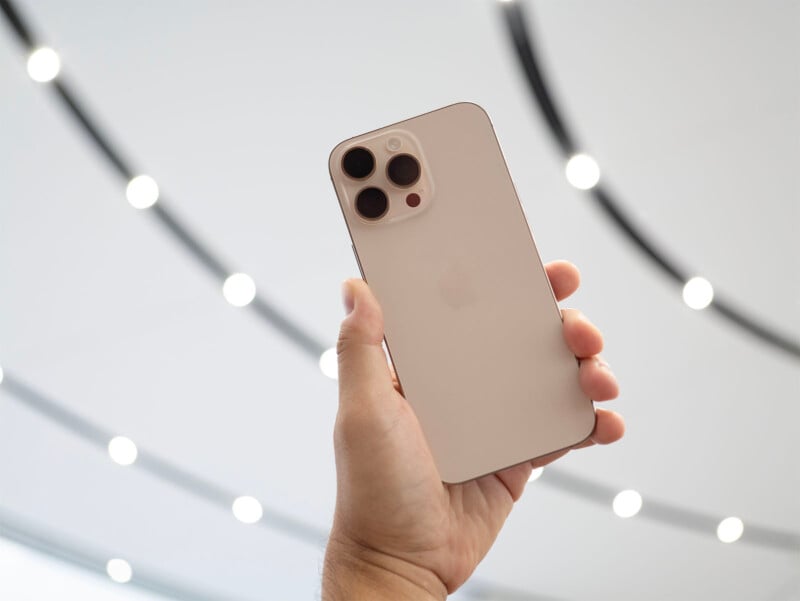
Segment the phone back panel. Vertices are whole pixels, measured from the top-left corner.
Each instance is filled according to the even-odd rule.
[[[362,273],[380,303],[384,313],[386,342],[405,397],[418,417],[443,481],[455,483],[468,480],[577,444],[591,435],[595,422],[593,403],[580,391],[577,361],[565,345],[560,314],[487,113],[475,104],[459,103],[341,142],[330,155],[330,170]],[[398,139],[410,154],[419,155],[423,174],[417,185],[404,190],[392,185],[384,171]],[[383,219],[367,220],[354,209],[357,190],[372,185],[389,192],[389,211]],[[377,159],[374,174],[364,182],[353,182],[342,170],[343,153],[355,146],[367,147]],[[410,207],[403,200],[412,191],[423,199],[419,207]]]

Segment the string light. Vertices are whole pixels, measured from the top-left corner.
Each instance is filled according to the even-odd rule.
[[[138,454],[138,449],[134,442],[130,439],[124,436],[116,436],[108,442],[108,452],[112,460],[118,464],[124,466],[128,466],[132,464],[136,461]]]
[[[515,2],[499,3],[505,19],[510,38],[521,68],[527,80],[536,105],[551,134],[564,156],[571,160],[575,158],[579,147],[574,136],[563,119],[550,91],[542,71],[534,44],[529,34],[525,16],[525,3]],[[657,267],[672,280],[684,285],[688,278],[688,273],[676,261],[661,250],[660,246],[650,241],[648,237],[626,213],[623,206],[607,188],[596,183],[590,192],[598,206],[623,235]],[[717,295],[710,307],[736,327],[800,360],[800,341],[788,337],[783,331],[763,325],[755,319]],[[585,181],[579,178],[572,184],[588,185],[594,179],[587,177]],[[599,179],[599,167],[596,173]]]
[[[126,188],[126,198],[132,206],[138,209],[145,209],[150,207],[155,204],[159,196],[159,189],[155,180],[151,177],[147,175],[138,175],[130,180]]]
[[[709,281],[702,277],[696,276],[687,281],[684,286],[682,295],[685,303],[691,308],[697,310],[701,310],[707,307],[711,304],[714,295],[713,288]]]
[[[39,47],[31,52],[27,61],[27,70],[30,77],[35,81],[44,83],[53,80],[59,73],[61,64],[59,56],[52,48],[46,47]]]
[[[596,186],[600,178],[600,171],[599,166],[595,160],[590,156],[586,154],[575,154],[567,162],[565,169],[565,174],[569,183],[580,190],[588,190]]]
[[[252,524],[257,522],[263,517],[263,508],[260,502],[255,498],[251,496],[240,496],[234,500],[232,507],[232,511],[235,517],[240,521],[247,524]]]
[[[628,518],[638,514],[642,506],[642,497],[636,490],[624,490],[617,494],[614,499],[612,505],[614,513],[621,518]]]
[[[538,467],[533,469],[529,477],[528,482],[528,483],[533,482],[540,478],[544,470],[544,467]]]
[[[334,347],[324,351],[320,357],[319,362],[319,366],[323,374],[332,379],[338,379],[338,358],[336,348]]]
[[[239,519],[248,523],[252,523],[260,520],[263,514],[263,509],[258,501],[252,497],[238,497],[234,502],[232,507],[234,515]],[[190,249],[192,244],[196,247],[200,248],[200,252],[192,251],[197,255],[205,254],[204,263],[213,267],[217,267],[219,263],[207,253],[175,218],[164,211],[157,213],[169,225],[171,230],[176,234],[180,233],[179,237]],[[87,129],[91,129],[93,124],[72,97],[65,91],[62,96],[66,101],[68,97],[70,102],[74,103],[73,114],[81,118],[81,122]],[[110,145],[106,144],[106,148],[101,148],[111,162],[123,172],[127,171],[122,163],[114,152]],[[268,316],[267,319],[274,322],[281,329],[280,322],[285,319],[268,307],[260,313],[263,315]],[[128,577],[124,581],[129,581],[132,575],[132,570],[129,564],[123,560],[119,559],[114,559],[109,561],[110,566],[112,562],[122,562],[122,564],[115,563],[114,565],[127,565]],[[105,141],[102,136],[95,131],[92,135],[94,140],[100,144]],[[10,2],[4,2],[2,7],[5,14],[9,17],[10,7]],[[299,329],[290,324],[290,327],[283,326],[283,332]],[[239,513],[252,521],[248,521],[237,515],[237,501],[240,507]],[[55,420],[60,423],[60,418],[51,413],[48,417]],[[147,206],[151,206],[158,197],[156,184],[156,198]],[[305,348],[313,348],[313,340],[311,344],[305,345]],[[246,509],[241,509],[241,502],[244,502]],[[255,285],[253,282],[253,296],[255,296]],[[19,35],[20,28],[15,26],[15,29]],[[718,526],[718,533],[723,524],[726,520]],[[111,574],[111,570],[107,565],[107,570],[112,578]],[[72,427],[73,431],[78,431],[78,428]],[[740,533],[734,540],[738,539],[741,535],[741,531]],[[21,36],[25,42],[26,40],[25,36]],[[737,520],[739,518],[727,518]],[[599,167],[598,169],[598,180],[599,178]],[[244,274],[233,274],[236,275],[246,275]],[[739,530],[743,530],[743,525]]]
[[[117,558],[111,558],[106,565],[106,572],[112,581],[122,584],[127,583],[131,580],[133,573],[130,563],[123,559]]]
[[[227,278],[223,285],[223,294],[226,300],[231,304],[238,307],[246,306],[255,299],[256,291],[255,283],[251,277],[244,273],[234,273]]]
[[[737,541],[743,535],[744,527],[742,520],[737,517],[729,517],[722,520],[717,527],[717,536],[719,540],[725,543],[731,543]]]

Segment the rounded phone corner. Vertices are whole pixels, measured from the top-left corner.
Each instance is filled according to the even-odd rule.
[[[491,120],[489,116],[487,111],[480,105],[474,102],[470,101],[463,101],[452,104],[450,108],[460,108],[479,115],[483,119],[491,124]]]
[[[331,179],[333,180],[335,179],[334,172],[335,158],[340,154],[340,150],[351,140],[344,140],[336,145],[331,151],[328,158],[328,168]]]
[[[592,417],[591,416],[590,426],[588,430],[585,434],[581,434],[578,441],[569,446],[574,447],[582,444],[590,438],[592,434],[595,430],[597,422],[597,412],[594,406],[593,401],[590,401],[590,405]]]

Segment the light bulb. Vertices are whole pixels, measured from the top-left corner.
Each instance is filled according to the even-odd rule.
[[[126,198],[132,206],[138,209],[143,209],[151,207],[158,200],[159,194],[159,189],[155,180],[151,177],[147,175],[138,175],[130,180],[126,188]]]
[[[598,164],[591,156],[584,154],[575,154],[568,161],[565,168],[565,174],[569,183],[575,187],[582,190],[587,190],[592,188],[599,182],[600,176],[600,170]]]
[[[244,273],[236,273],[229,276],[225,281],[223,285],[223,295],[228,302],[233,305],[239,307],[248,305],[255,297],[256,293],[255,283],[251,277]]]
[[[700,310],[705,308],[712,302],[714,293],[713,288],[709,281],[701,277],[694,277],[687,281],[683,289],[683,300],[691,309]]]
[[[636,490],[624,490],[617,494],[614,499],[612,505],[614,513],[618,516],[624,518],[632,517],[640,511],[642,504],[642,497]]]
[[[544,468],[545,467],[539,467],[533,469],[529,477],[528,482],[532,482],[540,478],[543,472]]]
[[[4,376],[4,372],[2,366],[0,366],[0,383],[2,383]]]
[[[116,436],[108,442],[108,452],[112,460],[120,465],[127,466],[132,464],[136,461],[138,454],[138,450],[134,442],[129,438],[122,436]]]
[[[121,583],[126,583],[130,581],[132,577],[132,567],[126,560],[118,558],[113,558],[108,561],[106,567],[107,574],[114,582]]]
[[[321,370],[324,375],[332,379],[338,379],[338,360],[336,348],[334,347],[326,350],[320,355],[319,364]]]
[[[58,74],[60,70],[60,59],[57,53],[52,49],[48,47],[40,47],[31,52],[27,61],[27,70],[30,77],[37,82],[48,82],[54,79]]]
[[[247,524],[251,524],[259,521],[263,514],[263,509],[259,501],[255,498],[251,496],[240,496],[233,501],[232,510],[235,517],[240,521]]]
[[[727,543],[731,543],[737,541],[742,536],[744,528],[742,520],[737,517],[729,517],[722,520],[717,527],[717,535],[720,541]]]

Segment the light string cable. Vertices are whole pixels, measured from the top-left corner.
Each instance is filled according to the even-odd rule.
[[[617,507],[618,499],[628,491],[619,492],[610,486],[571,474],[561,469],[549,467],[543,472],[540,467],[537,479],[544,484],[607,508],[613,507],[620,517],[630,517],[637,514],[652,520],[705,535],[711,534],[731,517],[721,523],[718,516],[681,507],[655,499],[639,497],[637,510],[623,514]],[[105,573],[107,555],[83,544],[35,527],[0,508],[0,535],[96,573]],[[28,409],[47,417],[100,450],[109,449],[109,441],[114,439],[112,432],[66,407],[6,371],[3,376],[2,390],[15,397]],[[237,498],[234,492],[144,449],[138,448],[134,463],[157,479],[228,511]],[[328,530],[294,519],[255,500],[259,507],[259,517],[254,523],[318,547],[324,546]],[[128,564],[130,572],[126,583],[178,599],[197,601],[235,600],[229,595],[220,596],[203,593],[172,580]],[[757,525],[748,521],[738,540],[754,546],[792,553],[800,552],[800,534]],[[459,593],[469,598],[514,601],[558,601],[552,597],[489,582],[479,578],[472,578]]]
[[[28,409],[46,418],[87,442],[102,452],[107,451],[114,458],[109,443],[116,438],[113,432],[74,411],[28,384],[7,370],[0,370],[2,381],[1,391],[12,396]],[[104,555],[82,544],[18,520],[14,515],[0,507],[0,535],[94,572],[106,573]],[[229,512],[242,497],[211,480],[184,468],[154,453],[136,446],[133,460],[122,465],[137,466],[155,478]],[[249,498],[250,502],[258,507],[256,518],[251,520],[238,519],[260,526],[322,549],[327,542],[328,530],[293,518],[255,499]],[[553,597],[490,582],[480,578],[473,578],[460,590],[460,594],[469,598],[515,601],[560,601]],[[190,588],[168,579],[145,572],[141,574],[135,564],[131,576],[126,582],[179,599],[188,599],[192,601],[208,601],[219,599],[235,600],[228,596],[212,596],[200,594]]]
[[[45,530],[16,514],[0,509],[0,536],[71,565],[95,574],[114,573],[108,566],[113,553],[95,548],[55,534],[49,529]],[[252,601],[243,598],[206,590],[202,591],[174,580],[150,569],[137,566],[135,570],[131,570],[125,579],[115,574],[116,582],[129,583],[136,587],[161,596],[182,601]],[[64,595],[69,596],[69,591],[60,591]],[[125,561],[115,557],[116,562]]]
[[[214,278],[227,283],[241,276],[249,278],[230,269],[183,221],[169,206],[160,193],[156,183],[148,176],[137,175],[130,162],[93,118],[60,72],[60,65],[57,55],[47,47],[39,46],[26,22],[11,0],[0,0],[0,8],[19,41],[30,54],[28,65],[31,76],[35,75],[31,67],[38,51],[49,51],[54,58],[50,62],[52,67],[37,80],[46,81],[69,112],[111,166],[128,184],[127,193],[129,201],[139,208],[147,209],[154,217]],[[291,340],[302,349],[318,357],[325,350],[325,346],[256,292],[251,280],[253,294],[240,303],[230,302],[241,305],[249,304],[263,320]]]
[[[45,397],[6,371],[6,384],[13,397],[48,419],[97,445],[107,446],[111,431],[92,423],[68,409],[65,405]],[[201,497],[229,508],[233,493],[224,490],[213,483],[148,453],[142,453],[142,466],[153,474]],[[644,505],[643,516],[708,534],[713,531],[710,526],[718,521],[714,516],[704,515],[666,503],[648,500]],[[548,468],[547,475],[541,480],[561,490],[595,502],[607,504],[613,492],[611,488],[583,478],[567,474],[555,468]],[[268,510],[263,524],[308,542],[323,543],[327,534],[319,528],[305,524],[275,511]],[[749,524],[742,541],[778,549],[796,551],[800,546],[800,537],[793,533],[755,526]],[[59,90],[58,95],[82,125],[91,129],[88,133],[112,164],[123,163],[111,157],[122,156],[107,143],[108,137],[96,135],[97,129],[82,110],[77,114],[73,109],[75,96],[67,95],[73,102],[68,102]],[[541,599],[545,597],[485,583],[473,578],[469,590],[473,596],[494,593],[496,598]],[[0,7],[20,39],[29,50],[36,47],[25,25],[8,0],[0,0]],[[297,326],[290,328],[277,328],[316,361],[323,346],[316,343]],[[168,228],[182,243],[187,244],[187,238],[178,234],[174,228]],[[206,250],[204,255],[211,258],[210,265],[222,265]],[[216,269],[211,272],[220,277],[230,272],[223,269]],[[275,325],[269,318],[270,312],[260,311],[260,315]],[[661,507],[661,512],[647,509]]]
[[[573,132],[565,121],[543,74],[541,63],[535,44],[530,35],[525,11],[520,0],[498,2],[520,67],[526,79],[537,107],[558,147],[567,160],[577,159],[589,163],[590,178],[584,183],[575,183],[572,179],[574,185],[590,193],[602,211],[628,240],[667,276],[684,288],[684,298],[688,287],[699,285],[701,295],[706,297],[697,307],[686,301],[694,308],[709,307],[740,329],[800,361],[800,343],[760,322],[744,312],[718,292],[704,279],[691,277],[691,271],[681,266],[678,260],[666,253],[637,226],[614,195],[599,180],[599,170],[593,160],[581,153]]]

